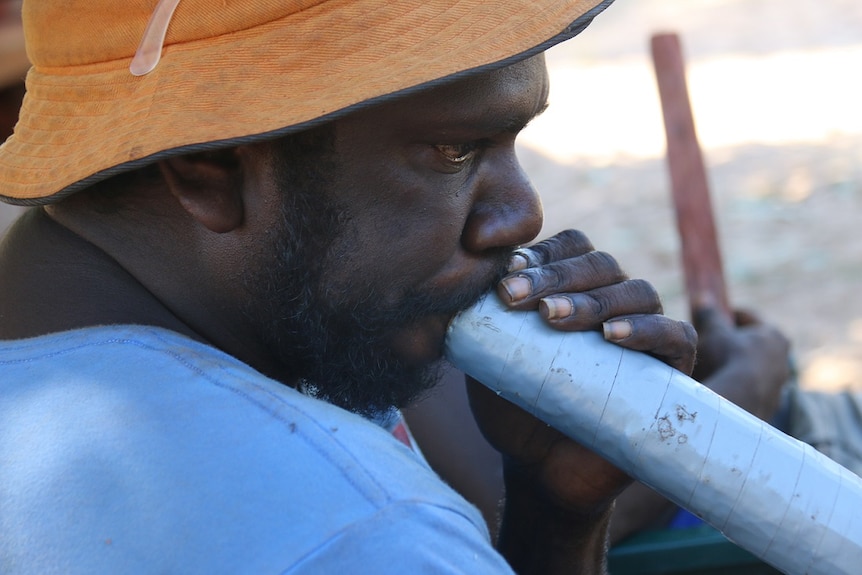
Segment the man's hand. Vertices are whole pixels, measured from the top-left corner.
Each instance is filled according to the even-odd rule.
[[[581,569],[589,569],[604,551],[604,528],[613,499],[630,481],[626,475],[596,455],[468,378],[471,405],[478,423],[491,444],[503,453],[507,488],[506,506],[499,547],[520,573],[566,571],[576,565]],[[537,310],[555,328],[565,331],[603,329],[605,338],[627,348],[646,352],[689,374],[694,363],[697,336],[691,325],[661,316],[662,306],[654,289],[645,281],[628,279],[612,256],[596,251],[581,232],[567,231],[527,249],[518,250],[513,258],[512,272],[501,281],[497,293],[511,309]],[[535,549],[546,545],[544,556]]]
[[[595,250],[584,234],[574,230],[568,230],[532,247],[515,251],[511,273],[498,284],[498,294],[509,307],[520,310],[538,310],[551,326],[564,331],[586,331],[604,326],[605,338],[624,347],[649,353],[689,375],[694,364],[697,335],[690,324],[663,316],[661,302],[654,288],[645,280],[629,279],[611,255]]]
[[[704,306],[695,311],[694,320],[699,337],[697,362],[694,370],[693,377],[717,393],[762,419],[769,421],[777,410],[783,386],[791,377],[789,341],[778,329],[761,321],[755,314],[745,311],[735,311],[733,322],[717,309],[710,306]]]

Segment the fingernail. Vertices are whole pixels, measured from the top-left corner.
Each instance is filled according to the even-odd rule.
[[[512,272],[532,267],[541,267],[541,262],[536,254],[530,248],[518,248],[513,252],[509,263],[510,267],[509,271]]]
[[[603,323],[603,333],[606,340],[613,342],[620,342],[626,339],[632,335],[632,325],[630,321],[626,320],[616,320]]]
[[[501,284],[505,290],[509,297],[511,302],[516,302],[521,300],[530,295],[531,291],[531,282],[526,277],[520,276],[513,277],[502,280]]]
[[[541,311],[545,318],[549,320],[559,319],[568,317],[573,314],[574,307],[570,299],[565,297],[551,297],[540,300]]]
[[[509,261],[508,268],[508,272],[514,272],[522,270],[527,268],[529,264],[528,260],[523,254],[519,253],[514,253],[511,257]]]

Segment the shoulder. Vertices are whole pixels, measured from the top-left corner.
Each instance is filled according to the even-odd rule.
[[[416,533],[456,548],[490,550],[479,515],[427,468],[425,462],[379,427],[355,415],[306,396],[266,378],[230,356],[167,331],[133,326],[89,329],[30,340],[0,343],[0,365],[4,389],[0,399],[0,459],[10,463],[0,468],[0,516],[0,562],[18,558],[36,573],[40,561],[47,570],[61,561],[98,570],[151,571],[183,564],[217,564],[224,571],[278,571],[349,557],[356,547],[366,548],[365,560],[387,557],[384,549],[371,543],[381,536]]]

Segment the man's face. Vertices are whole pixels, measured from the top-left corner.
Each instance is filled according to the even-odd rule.
[[[270,253],[252,290],[267,287],[253,299],[271,320],[268,329],[288,374],[305,379],[327,399],[357,412],[407,404],[429,384],[428,368],[439,358],[448,320],[491,288],[503,273],[512,248],[533,239],[542,226],[541,204],[514,156],[515,135],[545,107],[548,87],[543,58],[536,57],[504,69],[463,80],[354,113],[334,123],[332,150],[319,159],[315,178],[297,177],[295,171],[274,167],[284,204],[283,218]]]

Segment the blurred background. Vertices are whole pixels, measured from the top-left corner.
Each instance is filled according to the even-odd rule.
[[[689,92],[707,168],[731,303],[755,311],[782,329],[793,342],[803,387],[822,389],[862,388],[862,271],[862,61],[862,1],[845,0],[619,0],[577,39],[550,50],[547,57],[551,76],[551,108],[527,128],[520,140],[520,155],[544,201],[546,212],[545,236],[570,226],[584,230],[598,248],[613,253],[631,275],[648,279],[660,290],[670,316],[688,319],[677,234],[664,155],[664,129],[649,51],[649,37],[658,31],[679,33],[686,56]],[[21,58],[17,0],[0,0],[0,59],[7,70]],[[13,70],[11,77],[0,77],[0,99],[20,97],[22,72]],[[20,212],[0,204],[0,230]]]
[[[706,164],[731,304],[756,311],[791,337],[803,387],[825,389],[862,388],[862,195],[862,2],[853,0],[618,0],[579,37],[548,52],[552,105],[520,138],[521,158],[543,198],[546,210],[545,236],[570,226],[584,230],[597,247],[615,255],[630,275],[648,279],[660,290],[668,315],[688,319],[678,239],[665,157],[664,127],[649,49],[650,36],[661,31],[679,33],[686,57],[689,95]]]
[[[17,118],[17,108],[24,93],[23,79],[28,67],[28,63],[24,47],[24,39],[20,16],[21,0],[0,0],[0,142],[4,141],[10,132]],[[0,233],[21,210],[11,208],[0,202]]]

